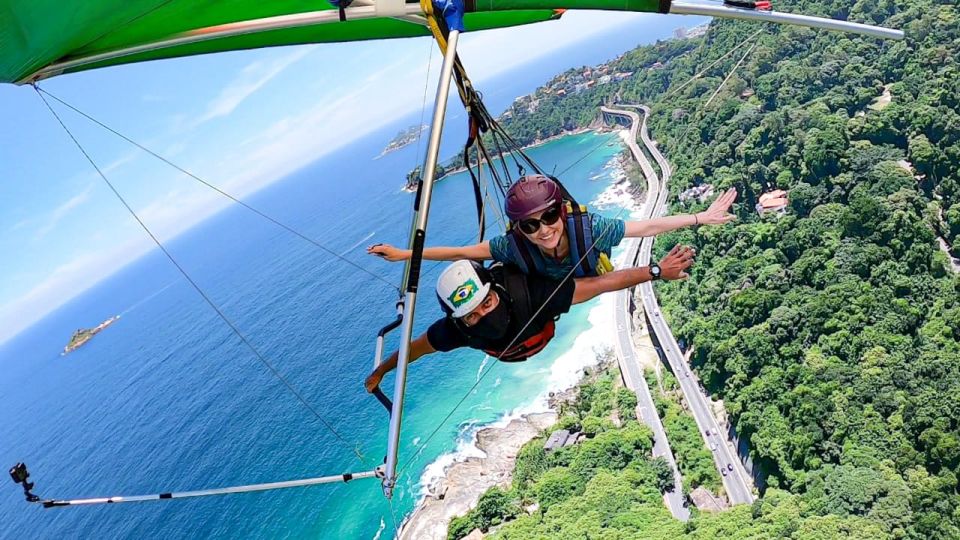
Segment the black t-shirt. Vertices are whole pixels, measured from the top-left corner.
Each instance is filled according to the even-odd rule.
[[[431,325],[427,332],[427,338],[430,344],[436,351],[445,352],[464,347],[470,347],[486,350],[505,350],[508,345],[520,343],[541,331],[548,322],[569,311],[572,303],[575,286],[574,279],[569,279],[562,282],[539,276],[523,275],[521,282],[525,282],[529,297],[532,312],[536,312],[540,306],[544,306],[528,326],[526,318],[518,317],[516,306],[512,305],[510,321],[506,334],[500,340],[484,340],[474,337],[468,337],[449,316],[438,320]],[[498,282],[502,279],[502,275],[497,273],[494,278]],[[520,337],[515,339],[521,331]]]

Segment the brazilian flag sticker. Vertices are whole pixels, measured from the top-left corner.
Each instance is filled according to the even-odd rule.
[[[470,279],[460,286],[450,295],[448,299],[454,308],[458,308],[472,299],[479,289],[475,282],[471,279]]]

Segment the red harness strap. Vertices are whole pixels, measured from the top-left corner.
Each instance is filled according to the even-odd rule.
[[[541,331],[522,342],[512,347],[506,351],[483,350],[488,354],[502,361],[522,361],[539,352],[548,344],[555,334],[555,324],[553,320],[550,320]]]

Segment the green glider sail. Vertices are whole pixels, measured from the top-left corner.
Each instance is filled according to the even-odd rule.
[[[226,51],[288,45],[429,36],[430,32],[418,18],[420,2],[394,2],[392,10],[406,13],[392,16],[384,15],[383,2],[355,1],[346,12],[346,21],[340,21],[338,10],[324,0],[88,0],[84,2],[65,2],[49,0],[0,0],[0,82],[30,82],[51,76],[113,65]],[[560,17],[564,8],[618,10],[653,12],[669,8],[669,0],[487,0],[467,2],[465,22],[467,32],[540,22]]]

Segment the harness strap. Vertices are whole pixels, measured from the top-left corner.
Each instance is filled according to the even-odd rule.
[[[532,253],[528,241],[520,236],[516,230],[512,229],[506,235],[512,252],[520,257],[514,257],[516,263],[525,274],[534,273],[543,274],[544,266],[542,255]]]
[[[338,9],[340,22],[347,22],[345,11],[345,9],[352,4],[353,0],[329,0],[330,4]]]
[[[552,339],[555,335],[555,322],[550,319],[541,331],[522,342],[505,351],[485,350],[486,353],[497,358],[498,360],[508,362],[515,362],[524,361],[541,351]]]
[[[570,260],[576,263],[575,277],[582,277],[596,275],[596,250],[592,248],[594,246],[591,221],[583,206],[566,203],[567,217],[566,222],[568,239],[570,246]]]
[[[535,308],[529,294],[526,274],[508,266],[502,266],[503,286],[510,298],[514,315],[521,320],[529,320],[535,314]],[[555,335],[555,321],[549,320],[540,331],[521,342],[504,351],[484,350],[489,354],[496,357],[501,361],[512,362],[523,361],[541,351]]]

